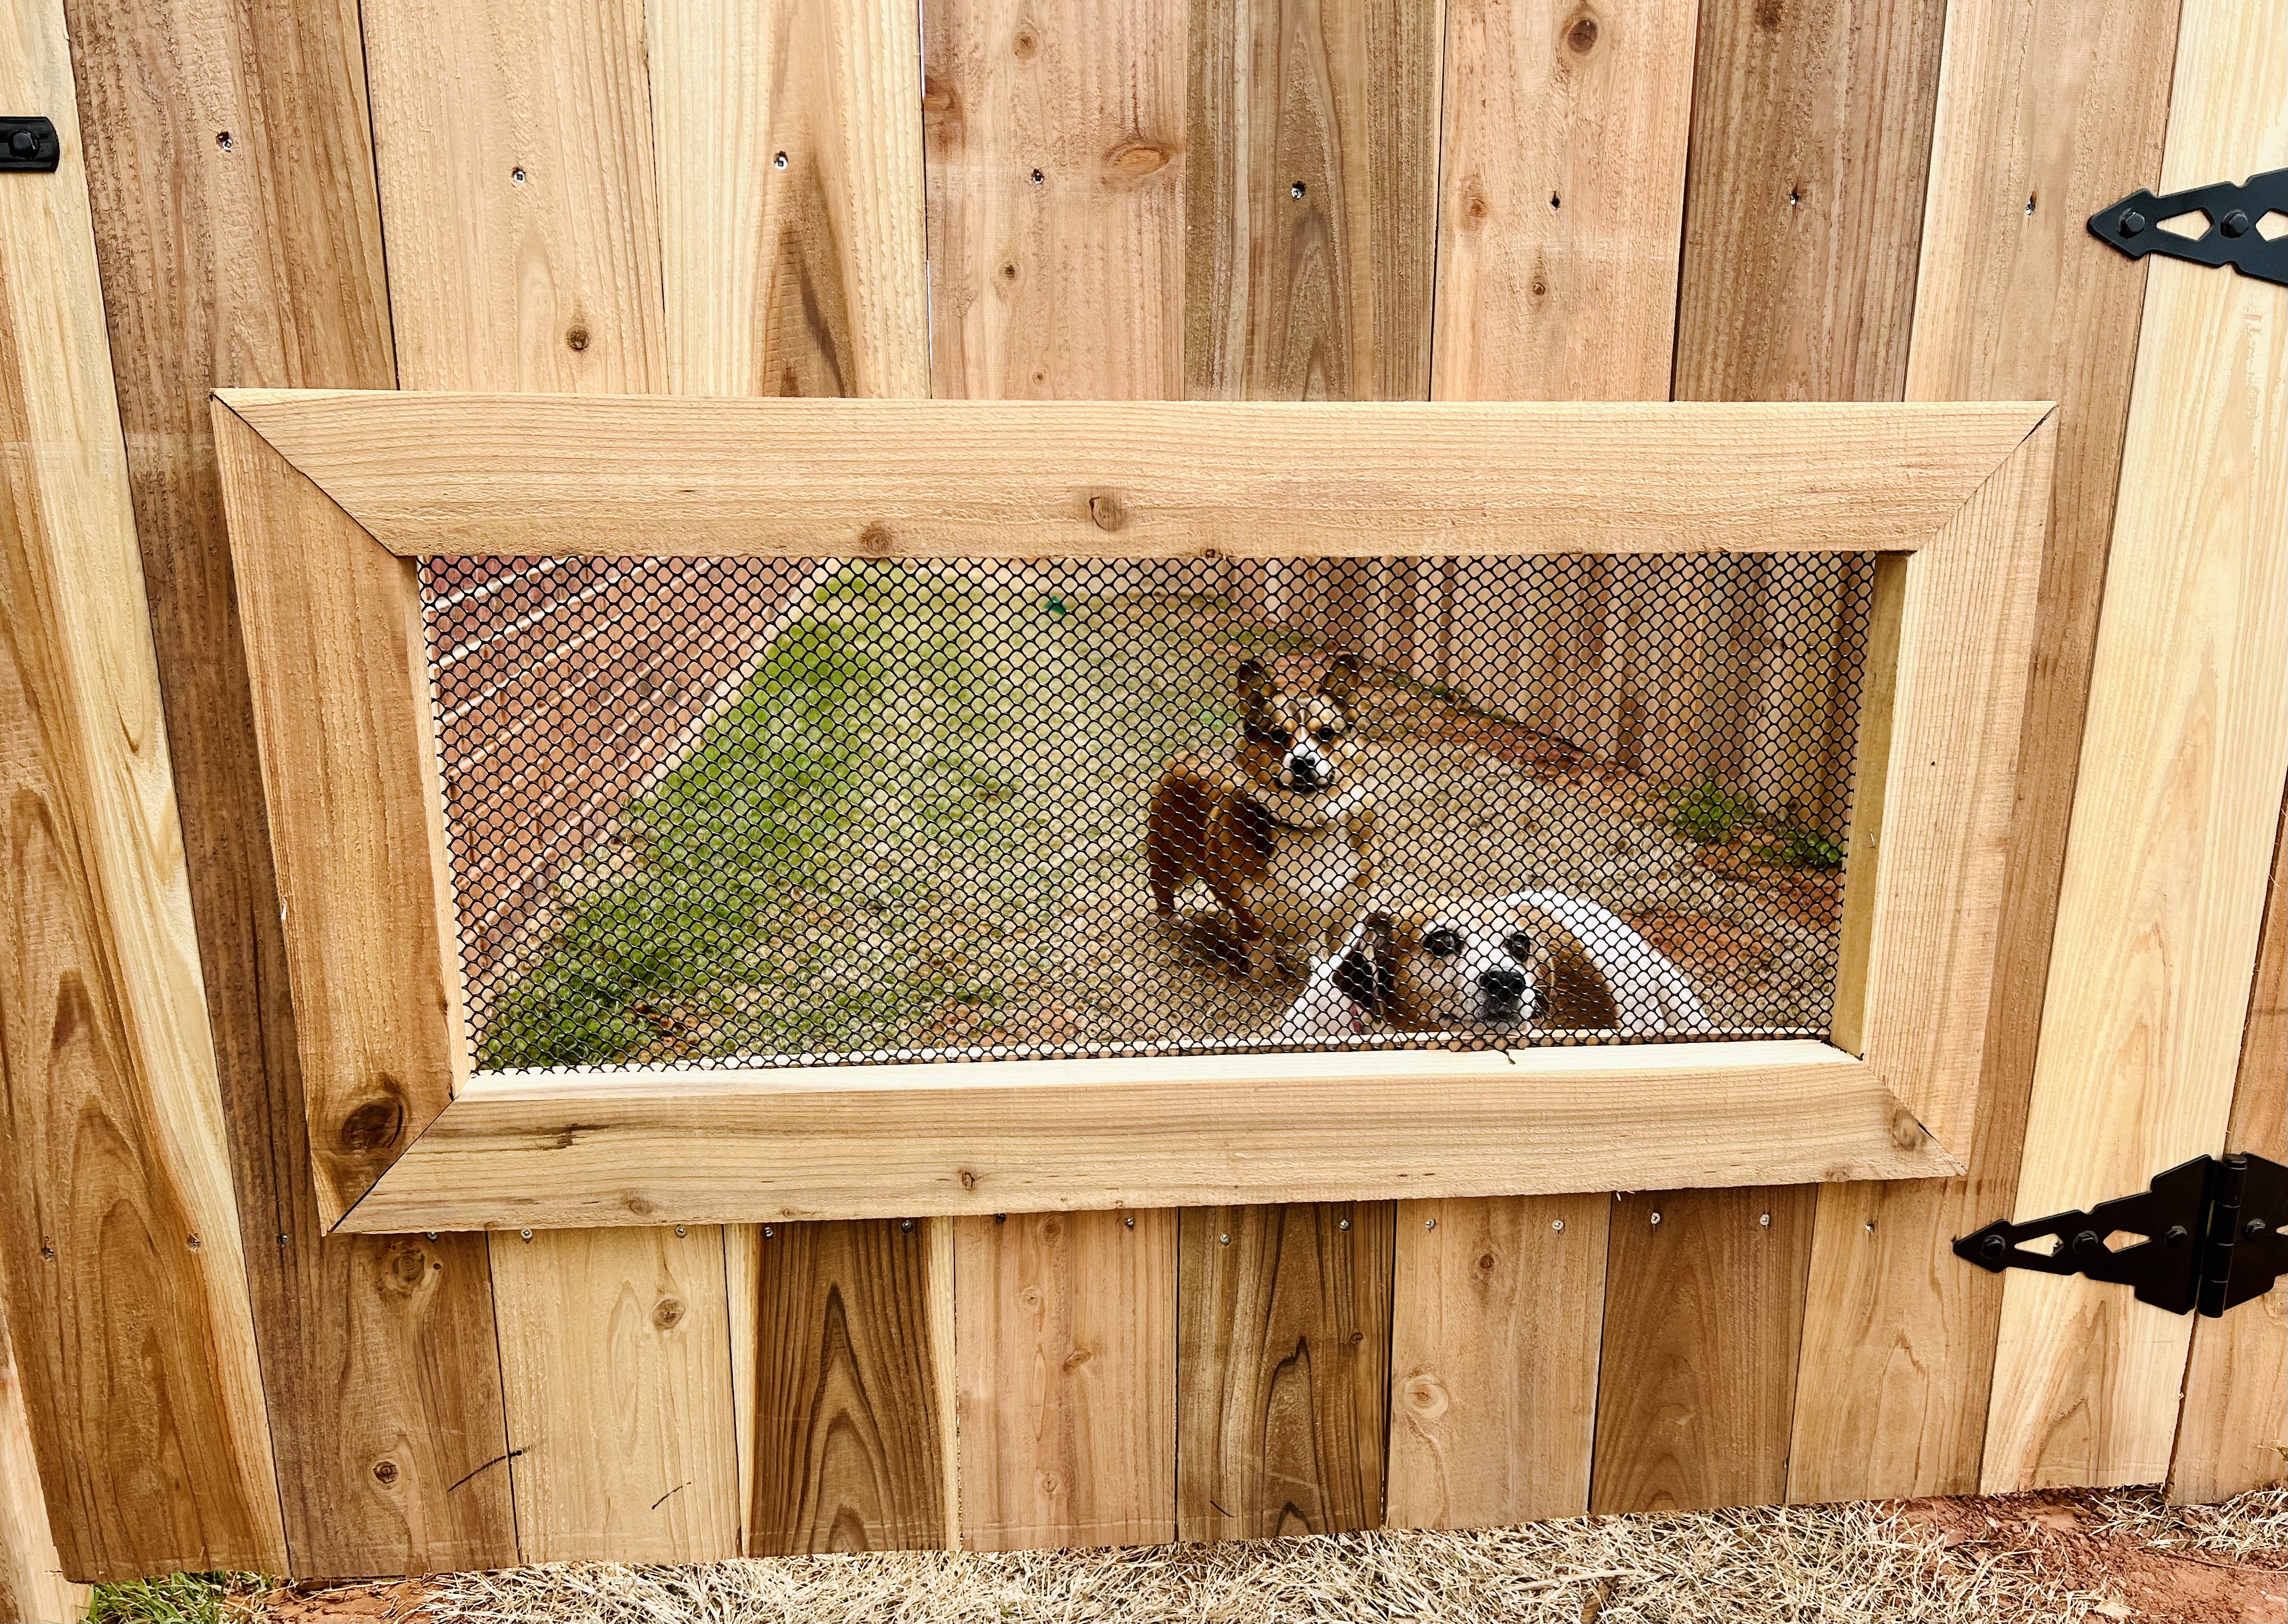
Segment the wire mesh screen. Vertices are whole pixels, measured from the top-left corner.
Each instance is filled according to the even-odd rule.
[[[1872,554],[1100,563],[433,558],[421,570],[471,1034],[481,1068],[675,1063],[804,1064],[1275,1049],[1455,1046],[1826,1034],[1831,1021]]]

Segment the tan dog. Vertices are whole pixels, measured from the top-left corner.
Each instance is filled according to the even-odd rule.
[[[1264,663],[1249,658],[1237,669],[1242,736],[1231,751],[1188,755],[1169,764],[1152,798],[1148,819],[1147,855],[1155,909],[1163,917],[1174,915],[1176,893],[1192,876],[1203,878],[1228,917],[1231,955],[1252,975],[1296,943],[1323,951],[1361,916],[1376,874],[1370,787],[1360,772],[1357,692],[1362,665],[1355,654],[1339,654],[1315,690],[1299,696],[1278,694]]]
[[[1281,1041],[1300,1042],[1360,1033],[1370,1025],[1412,1031],[1614,1030],[1639,1034],[1707,1030],[1711,1024],[1690,984],[1678,967],[1618,917],[1589,899],[1553,891],[1535,891],[1488,899],[1460,899],[1368,915],[1339,952],[1318,964],[1278,1031]]]

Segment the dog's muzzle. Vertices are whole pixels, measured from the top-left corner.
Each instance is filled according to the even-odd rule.
[[[1481,975],[1477,987],[1483,1019],[1493,1022],[1512,1022],[1530,1018],[1535,1011],[1530,1006],[1537,1002],[1529,996],[1529,982],[1523,973],[1512,970],[1492,970]]]
[[[1331,783],[1331,770],[1313,757],[1290,757],[1284,772],[1288,781],[1286,787],[1299,792],[1314,792],[1327,787]]]

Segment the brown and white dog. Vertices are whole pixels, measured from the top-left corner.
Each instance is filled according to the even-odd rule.
[[[1676,965],[1611,912],[1587,899],[1545,889],[1488,899],[1461,899],[1369,915],[1333,955],[1317,963],[1276,1034],[1283,1042],[1301,1042],[1365,1031],[1369,1026],[1402,1030],[1498,1033],[1539,1029],[1608,1030],[1641,1034],[1708,1030],[1710,1022],[1689,983]]]
[[[1229,752],[1198,752],[1176,759],[1165,769],[1150,803],[1147,828],[1148,864],[1155,911],[1164,918],[1174,915],[1176,894],[1191,877],[1203,878],[1228,918],[1231,953],[1253,975],[1299,944],[1304,956],[1328,949],[1361,917],[1377,873],[1370,786],[1362,772],[1357,693],[1362,667],[1356,654],[1339,654],[1315,689],[1301,695],[1279,693],[1261,661],[1246,659],[1236,670],[1242,729]]]

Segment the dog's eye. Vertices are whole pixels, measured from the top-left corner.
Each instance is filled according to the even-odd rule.
[[[1291,735],[1285,730],[1261,724],[1250,722],[1244,725],[1244,736],[1249,742],[1265,748],[1283,748],[1288,744]]]
[[[1438,927],[1426,933],[1423,939],[1423,949],[1435,958],[1450,958],[1459,954],[1463,947],[1462,939],[1457,931],[1450,928]]]
[[[1513,957],[1521,962],[1529,961],[1534,952],[1534,943],[1530,936],[1523,932],[1514,932],[1505,938],[1504,947]]]
[[[1321,743],[1331,743],[1337,738],[1337,729],[1331,726],[1322,726],[1315,731],[1315,736]]]

